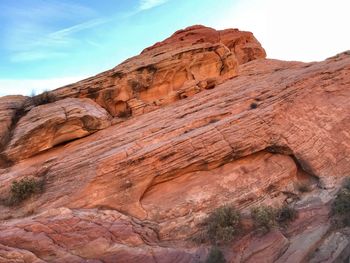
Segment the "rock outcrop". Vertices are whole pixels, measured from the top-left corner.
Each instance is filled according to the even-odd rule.
[[[169,48],[175,48],[190,46],[202,43],[209,43],[213,44],[217,43],[221,43],[227,47],[236,57],[239,64],[243,64],[259,58],[265,58],[266,56],[265,50],[263,49],[258,41],[251,32],[240,31],[237,29],[229,29],[217,31],[214,29],[199,25],[195,25],[176,32],[170,37],[161,42],[159,42],[143,50],[142,54],[148,54],[146,53],[157,54],[169,51]]]
[[[219,31],[203,26],[193,26],[178,32],[168,39],[150,48],[144,50],[140,55],[127,60],[113,69],[102,73],[96,76],[58,90],[53,93],[57,98],[74,97],[88,97],[94,100],[103,107],[112,115],[118,117],[137,116],[178,100],[186,98],[206,89],[212,89],[217,85],[237,75],[237,65],[259,58],[265,58],[265,51],[250,32],[243,32],[236,29]]]
[[[244,224],[241,234],[230,244],[222,248],[228,262],[335,262],[349,258],[349,230],[331,228],[330,204],[336,193],[341,180],[350,173],[350,88],[350,54],[344,53],[322,62],[306,63],[265,59],[265,52],[251,33],[234,30],[217,31],[201,26],[195,26],[177,32],[169,38],[146,49],[138,56],[130,59],[111,70],[84,81],[50,92],[56,101],[40,106],[28,104],[23,116],[7,129],[10,140],[2,154],[4,161],[13,160],[0,171],[0,198],[7,200],[12,181],[30,177],[41,179],[44,183],[44,191],[31,197],[14,207],[1,204],[0,243],[0,261],[15,262],[197,262],[206,260],[210,244],[199,244],[192,241],[201,232],[203,219],[212,211],[223,204],[232,203],[242,212]],[[276,227],[267,235],[257,236],[252,230],[252,225],[247,216],[252,206],[266,204],[276,207],[289,203],[298,210],[298,218],[284,229]],[[304,194],[298,189],[301,184],[306,184],[309,192]]]
[[[3,150],[7,143],[10,138],[10,133],[13,128],[12,126],[16,123],[18,118],[20,118],[21,113],[20,112],[21,109],[25,103],[26,99],[26,97],[20,96],[6,96],[4,97],[0,97],[0,151]]]
[[[111,116],[100,106],[89,99],[83,99],[67,98],[56,102],[32,108],[17,124],[9,144],[5,152],[4,152],[8,160],[15,161],[27,158],[60,144],[84,137],[99,130],[107,128],[111,123]]]

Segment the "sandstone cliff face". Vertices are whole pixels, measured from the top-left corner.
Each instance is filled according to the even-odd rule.
[[[127,60],[113,69],[102,73],[94,77],[60,89],[54,92],[56,98],[73,97],[88,97],[93,99],[108,111],[111,115],[116,117],[137,116],[173,102],[193,95],[203,90],[212,88],[226,80],[237,75],[237,65],[259,58],[263,58],[267,55],[259,43],[250,32],[243,32],[236,30],[229,30],[219,31],[203,26],[195,26],[179,31],[168,39],[150,48],[144,50],[140,55]]]
[[[350,173],[350,134],[350,57],[348,52],[318,63],[287,62],[265,59],[265,52],[251,33],[234,30],[217,31],[201,26],[194,26],[177,32],[169,38],[146,49],[138,56],[130,59],[115,68],[87,80],[50,92],[56,101],[38,107],[27,101],[24,111],[18,120],[6,117],[9,123],[0,130],[7,142],[2,151],[3,169],[0,169],[0,197],[5,200],[8,196],[11,183],[22,178],[34,177],[44,181],[44,191],[13,207],[1,204],[0,245],[0,261],[8,262],[203,262],[208,253],[209,244],[196,244],[191,239],[201,231],[201,222],[211,211],[225,203],[232,203],[242,211],[245,224],[241,236],[222,249],[228,262],[338,262],[349,257],[349,229],[332,229],[329,218],[330,202],[335,196],[340,181]],[[299,212],[298,218],[286,228],[277,228],[262,237],[254,234],[247,215],[251,207],[262,203],[278,207],[285,203],[293,204]],[[0,114],[7,117],[17,107],[16,100],[4,97]],[[309,186],[311,192],[301,193],[297,188],[301,183]]]

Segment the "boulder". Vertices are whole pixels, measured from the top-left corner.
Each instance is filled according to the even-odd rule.
[[[80,138],[84,137],[97,131],[108,127],[111,123],[111,117],[103,108],[89,99],[81,99],[69,98],[66,99],[32,108],[25,116],[20,119],[15,128],[9,144],[5,152],[7,159],[12,161],[16,161],[30,157],[60,144]]]

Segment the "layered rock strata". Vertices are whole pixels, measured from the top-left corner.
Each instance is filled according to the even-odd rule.
[[[56,101],[38,107],[27,101],[22,117],[2,130],[7,142],[2,153],[3,162],[10,160],[0,171],[0,197],[6,201],[13,181],[32,177],[44,180],[44,191],[13,207],[1,204],[0,245],[0,262],[90,262],[204,262],[210,247],[209,243],[199,244],[193,242],[193,237],[202,231],[201,223],[211,211],[225,203],[232,203],[242,212],[244,224],[241,235],[222,249],[228,262],[338,262],[349,257],[349,229],[333,229],[330,218],[330,205],[343,178],[350,174],[350,144],[350,54],[346,52],[322,62],[306,63],[265,59],[265,52],[251,34],[234,30],[216,31],[199,25],[175,33],[168,39],[144,50],[140,56],[129,59],[114,69],[90,79],[50,92]],[[287,203],[294,206],[298,212],[298,218],[286,228],[275,228],[263,237],[255,235],[248,217],[250,208],[263,203],[277,207]],[[215,85],[173,100],[173,93],[188,91],[204,82],[209,83],[208,76],[215,79]],[[172,76],[188,66],[195,77],[180,81]],[[299,184],[306,184],[311,192],[301,193],[298,189]],[[148,105],[138,112],[132,101]],[[118,83],[109,83],[112,74],[117,73]],[[143,87],[132,91],[132,79]],[[216,52],[227,59],[218,63]],[[117,106],[121,100],[124,104],[123,114]],[[147,77],[153,71],[152,78],[159,80],[147,82]],[[137,70],[143,62],[146,68]],[[231,65],[220,71],[223,64]]]

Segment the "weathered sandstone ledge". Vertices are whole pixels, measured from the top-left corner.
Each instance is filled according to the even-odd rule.
[[[115,68],[89,79],[49,92],[57,101],[36,107],[27,97],[0,98],[0,117],[10,121],[0,129],[3,140],[0,197],[6,200],[12,181],[30,177],[42,179],[45,183],[43,192],[35,195],[14,207],[1,205],[0,244],[0,262],[120,262],[203,262],[208,253],[209,244],[197,244],[191,240],[201,229],[201,222],[211,211],[225,203],[232,203],[242,211],[246,231],[231,244],[222,248],[228,262],[338,262],[349,257],[350,250],[349,229],[335,229],[331,226],[330,205],[343,178],[350,175],[350,55],[346,52],[324,61],[309,63],[279,61],[265,58],[265,52],[251,33],[234,30],[216,31],[198,25],[175,33],[171,37],[144,50],[139,56],[129,59]],[[263,237],[252,234],[251,225],[246,217],[251,207],[263,203],[277,207],[286,203],[293,204],[298,211],[298,218],[285,229],[275,228]],[[302,183],[311,188],[309,193],[301,193],[297,187]],[[19,105],[24,105],[24,111],[14,118]]]

